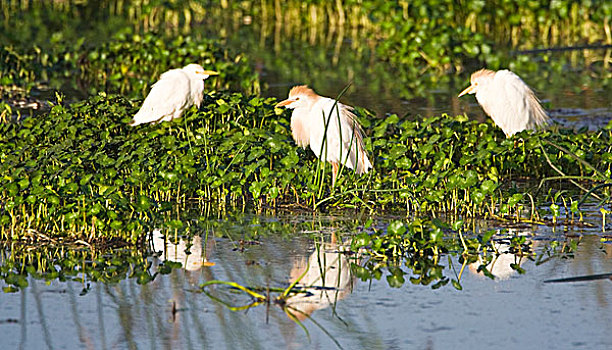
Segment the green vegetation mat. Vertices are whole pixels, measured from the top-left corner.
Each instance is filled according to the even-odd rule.
[[[492,122],[478,123],[464,115],[406,116],[355,109],[367,135],[366,147],[375,169],[362,177],[343,168],[335,187],[331,187],[331,169],[294,143],[290,134],[290,112],[273,108],[278,99],[261,97],[260,66],[281,76],[301,76],[305,82],[325,80],[334,84],[353,75],[377,76],[367,83],[370,94],[392,93],[403,98],[420,97],[472,66],[508,67],[538,74],[561,85],[568,69],[584,72],[571,88],[610,89],[609,53],[583,54],[575,52],[554,60],[548,51],[535,58],[519,51],[541,47],[610,44],[610,2],[496,2],[468,1],[459,6],[453,1],[288,1],[219,1],[204,7],[199,1],[85,1],[77,2],[1,1],[0,98],[0,273],[11,291],[27,286],[27,273],[39,278],[114,282],[128,275],[145,282],[152,279],[145,236],[157,227],[187,238],[208,225],[207,215],[189,216],[192,208],[209,208],[213,211],[355,213],[373,217],[391,216],[407,218],[382,225],[368,223],[351,229],[350,250],[368,257],[368,262],[351,266],[360,279],[380,279],[382,267],[389,270],[388,284],[396,287],[405,283],[399,260],[421,276],[411,283],[460,286],[460,272],[450,279],[444,276],[439,264],[442,254],[461,253],[463,266],[481,259],[484,267],[501,239],[512,253],[532,257],[529,240],[516,235],[473,234],[474,221],[484,219],[504,223],[554,224],[559,220],[580,226],[582,204],[599,205],[610,200],[612,125],[597,131],[564,129],[556,125],[539,133],[524,132],[508,140]],[[221,74],[206,80],[203,104],[174,122],[134,127],[128,125],[150,87],[163,71],[196,62]],[[545,255],[569,254],[576,243],[560,244],[554,241]],[[258,37],[243,37],[238,28],[249,19],[258,27]],[[38,102],[40,111],[27,113],[13,102],[22,100]],[[202,24],[214,28],[220,39],[210,39],[196,28]],[[225,49],[228,41],[239,41],[244,49],[238,53]],[[330,64],[338,68],[332,77],[318,68]],[[265,62],[255,62],[247,54],[257,51]],[[300,55],[302,64],[292,64],[289,55]],[[139,250],[100,251],[125,246]],[[47,92],[49,97],[31,96],[35,90]],[[169,262],[160,271],[167,273],[175,264]],[[602,208],[603,228],[609,212]]]
[[[406,215],[432,215],[446,213],[469,217],[522,216],[521,208],[530,208],[528,217],[534,219],[543,203],[558,202],[549,210],[557,217],[560,191],[555,193],[547,181],[572,181],[587,189],[609,180],[612,141],[610,129],[593,132],[560,129],[535,133],[526,132],[507,140],[503,133],[491,124],[471,121],[464,117],[437,116],[411,121],[392,115],[379,119],[358,108],[367,135],[366,148],[371,156],[375,170],[362,177],[344,168],[335,188],[330,187],[330,168],[317,161],[311,151],[298,148],[291,139],[289,125],[290,113],[274,109],[275,100],[220,92],[206,95],[200,111],[193,109],[177,121],[132,128],[127,124],[139,105],[118,95],[101,95],[67,106],[56,103],[48,113],[14,122],[0,124],[0,165],[2,208],[0,219],[3,239],[14,239],[31,229],[43,232],[59,232],[79,238],[121,237],[132,241],[152,227],[157,213],[180,203],[213,203],[218,206],[247,206],[256,208],[291,207],[318,210],[335,207],[350,208],[377,213],[400,210]],[[566,194],[562,203],[576,213],[582,196]],[[526,181],[526,187],[516,186]]]

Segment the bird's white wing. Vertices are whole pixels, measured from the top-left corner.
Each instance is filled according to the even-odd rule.
[[[518,132],[528,129],[532,129],[548,122],[548,117],[531,89],[523,81],[519,76],[508,70],[501,70],[496,73],[492,82],[486,92],[486,103],[482,103],[484,109],[492,118],[497,125],[501,127],[508,138]]]
[[[142,106],[132,121],[132,125],[136,125],[146,123],[159,121],[166,117],[171,116],[177,112],[181,112],[189,103],[190,99],[190,81],[187,75],[180,69],[173,69],[162,74],[157,82],[152,87]]]
[[[364,135],[363,131],[350,107],[340,103],[335,105],[335,100],[328,98],[321,98],[314,106],[319,108],[313,108],[313,115],[316,109],[321,116],[312,115],[315,125],[310,125],[310,144],[311,148],[315,154],[320,155],[321,149],[321,145],[325,139],[326,144],[323,153],[324,157],[319,157],[320,159],[332,162],[343,164],[348,167],[354,169],[360,174],[368,171],[372,166],[365,151],[363,139]],[[331,117],[328,123],[327,133],[324,132],[325,128],[325,122]]]
[[[526,127],[528,129],[534,129],[539,126],[543,126],[549,123],[550,119],[542,107],[539,100],[533,91],[519,76],[508,70],[503,70],[496,73],[496,78],[498,73],[499,75],[510,82],[515,92],[520,94],[523,98],[522,103],[518,105],[522,108],[519,110],[524,116],[528,116]]]

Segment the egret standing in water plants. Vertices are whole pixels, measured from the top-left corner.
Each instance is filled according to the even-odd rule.
[[[321,96],[305,85],[293,87],[289,93],[289,98],[277,104],[276,107],[285,107],[293,110],[291,120],[291,128],[293,137],[298,146],[304,147],[309,146],[319,159],[331,163],[333,169],[332,178],[332,187],[335,183],[340,164],[352,169],[358,174],[366,173],[372,166],[365,151],[363,138],[364,134],[351,107],[338,102],[333,99]]]
[[[474,93],[478,102],[484,110],[503,131],[508,138],[517,133],[527,129],[531,129],[548,124],[550,120],[531,88],[518,76],[509,70],[494,71],[486,69],[482,69],[471,74],[471,85],[460,93],[458,97]]]
[[[213,71],[205,70],[198,64],[189,64],[182,68],[169,70],[163,73],[160,78],[152,87],[142,106],[129,125],[135,126],[141,124],[153,122],[169,121],[181,116],[184,111],[193,105],[199,107],[203,97],[204,84],[203,81],[212,75],[217,75],[218,73]]]

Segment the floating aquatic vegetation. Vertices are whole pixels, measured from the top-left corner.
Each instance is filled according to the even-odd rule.
[[[6,15],[0,53],[3,85],[0,94],[13,111],[0,108],[0,114],[17,116],[22,101],[27,105],[47,109],[44,100],[53,98],[53,90],[60,89],[70,102],[101,91],[121,93],[132,98],[145,96],[149,86],[164,69],[181,66],[193,59],[214,60],[215,67],[228,75],[207,82],[207,88],[258,91],[260,87],[254,71],[258,71],[265,91],[266,83],[307,82],[331,94],[337,87],[355,79],[348,97],[351,104],[366,104],[382,117],[386,112],[406,110],[403,99],[426,98],[431,104],[443,97],[446,104],[454,87],[466,83],[466,78],[450,72],[480,68],[484,61],[489,68],[502,67],[517,70],[538,91],[546,90],[550,105],[555,108],[562,104],[568,93],[602,92],[610,88],[609,51],[603,50],[541,52],[528,55],[507,51],[563,45],[608,43],[605,32],[608,7],[595,3],[577,7],[575,3],[530,5],[518,8],[505,4],[487,5],[477,1],[458,5],[447,1],[433,5],[428,2],[387,4],[376,1],[331,3],[316,1],[304,5],[296,1],[263,3],[247,1],[207,4],[205,9],[199,1],[185,1],[153,5],[141,3],[85,2],[77,6],[33,1],[29,3],[12,3],[2,7]],[[427,27],[441,21],[436,30],[411,31],[411,41],[400,34],[413,28]],[[496,14],[521,12],[512,22],[500,22]],[[449,114],[460,114],[464,106],[447,102]],[[544,22],[539,14],[545,9],[549,14]],[[576,71],[584,72],[569,79],[567,73]],[[265,94],[270,95],[277,86],[272,86]],[[363,101],[366,96],[377,96],[373,100]],[[507,44],[521,38],[519,45]],[[228,47],[237,49],[239,53],[228,51]],[[34,94],[26,93],[35,85]],[[211,34],[220,41],[210,41]]]
[[[215,249],[209,251],[210,245],[220,241],[230,251],[244,259],[243,268],[248,269],[259,264],[251,258],[266,256],[266,248],[260,244],[273,236],[284,240],[307,236],[316,239],[309,258],[294,260],[288,284],[261,286],[254,280],[249,288],[232,281],[209,281],[203,287],[224,284],[239,289],[254,298],[246,301],[239,298],[225,304],[236,310],[253,307],[265,303],[277,304],[291,317],[303,322],[313,310],[330,306],[348,294],[355,279],[378,280],[384,278],[391,287],[399,287],[408,282],[439,289],[449,283],[459,290],[464,271],[502,280],[513,274],[525,273],[521,265],[526,259],[541,264],[558,257],[572,258],[581,238],[535,239],[526,231],[481,229],[474,227],[473,220],[457,220],[450,225],[439,219],[389,220],[380,218],[372,220],[334,218],[333,222],[319,221],[293,215],[272,217],[225,213],[222,219],[209,214],[187,211],[181,216],[166,211],[157,223],[164,229],[139,234],[137,249],[125,249],[120,246],[132,247],[129,241],[118,236],[113,241],[100,239],[92,243],[29,230],[17,240],[0,242],[0,276],[6,285],[5,292],[15,291],[28,286],[28,275],[40,280],[72,279],[83,283],[83,293],[87,293],[92,282],[116,283],[127,278],[137,278],[139,283],[152,282],[158,274],[167,274],[178,268],[193,271],[217,268]],[[215,293],[216,298],[225,298]]]
[[[230,89],[252,94],[259,92],[259,81],[248,60],[244,55],[231,53],[216,41],[209,39],[195,39],[189,36],[179,36],[168,40],[150,33],[142,36],[118,34],[107,42],[97,46],[93,46],[83,38],[75,42],[59,42],[51,48],[43,50],[39,47],[20,48],[4,44],[0,49],[0,56],[2,80],[0,85],[5,86],[17,85],[28,89],[45,80],[51,88],[74,91],[75,97],[86,97],[100,92],[113,93],[121,93],[126,96],[139,97],[145,96],[151,84],[156,81],[161,73],[173,68],[179,68],[191,63],[201,64],[204,68],[218,71],[220,76],[209,79],[210,89]],[[3,91],[3,98],[10,97],[9,91]],[[67,82],[74,85],[65,86]]]
[[[325,166],[318,166],[315,157],[294,145],[290,135],[288,114],[274,109],[275,100],[227,93],[206,94],[200,110],[192,109],[176,122],[131,128],[128,124],[139,105],[120,96],[103,94],[69,106],[56,102],[49,113],[18,122],[0,123],[0,175],[4,180],[0,186],[0,229],[2,239],[17,239],[28,229],[90,239],[119,236],[132,241],[155,221],[158,215],[178,203],[213,203],[219,207],[240,205],[258,208],[293,207],[307,209],[352,208],[373,213],[400,210],[406,215],[434,215],[440,212],[469,217],[537,218],[547,214],[540,209],[548,205],[555,221],[561,214],[559,203],[563,204],[567,217],[578,214],[582,196],[555,191],[554,183],[569,181],[585,191],[598,184],[608,184],[612,162],[612,132],[608,129],[591,132],[559,129],[538,133],[524,132],[511,139],[505,139],[502,132],[491,124],[470,121],[465,117],[436,116],[413,121],[402,120],[395,114],[379,120],[363,109],[356,109],[368,136],[365,146],[373,161],[375,171],[361,177],[344,170],[333,188],[316,172],[331,171]],[[589,195],[604,201],[609,197],[609,186],[601,186]]]

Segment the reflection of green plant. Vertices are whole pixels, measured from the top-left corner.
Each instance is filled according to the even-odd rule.
[[[414,284],[429,285],[435,290],[451,282],[455,289],[462,289],[461,278],[466,266],[476,264],[476,271],[492,279],[496,278],[487,268],[494,258],[502,254],[512,254],[517,260],[508,267],[521,274],[526,272],[519,264],[522,258],[535,258],[538,265],[554,257],[571,256],[577,247],[578,241],[570,240],[561,245],[555,241],[550,241],[536,257],[532,247],[532,243],[526,236],[502,234],[494,237],[495,231],[491,229],[484,234],[473,237],[463,237],[463,222],[457,220],[452,226],[435,219],[431,221],[418,219],[409,222],[393,221],[383,230],[376,230],[360,233],[352,238],[351,249],[369,257],[364,264],[351,263],[351,269],[354,275],[364,281],[375,279],[380,280],[384,274],[390,287],[400,288],[406,281],[405,275],[410,275],[409,281]],[[457,257],[462,269],[456,272],[452,257]],[[444,266],[440,261],[443,256],[448,256],[448,265]]]
[[[3,288],[3,292],[15,292],[28,286],[28,276],[49,281],[58,279],[62,281],[71,280],[83,282],[84,288],[82,293],[89,292],[89,282],[103,282],[107,284],[116,284],[128,278],[136,278],[139,284],[147,283],[153,280],[158,272],[151,274],[150,268],[151,264],[142,253],[136,250],[114,249],[97,250],[91,249],[81,242],[67,243],[59,241],[51,244],[42,245],[38,242],[37,247],[30,244],[0,244],[0,279],[7,285]],[[159,273],[169,273],[172,266],[161,265],[159,269]],[[39,240],[44,239],[44,235],[35,239]]]

